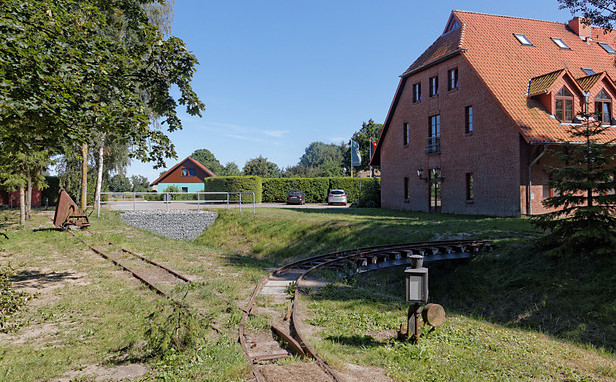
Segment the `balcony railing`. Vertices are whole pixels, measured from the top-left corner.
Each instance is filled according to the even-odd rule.
[[[440,153],[440,136],[438,137],[428,137],[427,140],[427,145],[425,149],[426,154],[427,153]]]

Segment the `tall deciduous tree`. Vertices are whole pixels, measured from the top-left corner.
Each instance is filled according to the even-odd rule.
[[[281,172],[278,166],[274,163],[269,161],[264,157],[260,155],[259,157],[248,160],[245,165],[243,169],[244,175],[252,175],[259,176],[267,178],[276,178],[281,176]]]
[[[581,118],[585,121],[581,126],[572,125],[568,127],[573,143],[564,143],[562,149],[553,151],[554,155],[561,160],[562,167],[549,167],[550,183],[555,195],[544,200],[543,204],[555,211],[535,217],[534,224],[550,232],[541,242],[547,247],[556,248],[563,251],[574,251],[592,253],[612,253],[616,247],[616,181],[614,177],[614,160],[616,156],[616,150],[612,142],[600,143],[599,139],[605,130],[611,127],[602,126],[587,114],[581,114]]]
[[[52,155],[63,152],[64,148],[92,142],[96,134],[105,134],[111,139],[128,139],[133,146],[132,156],[145,161],[154,161],[157,168],[163,166],[166,158],[175,157],[175,149],[164,132],[150,126],[149,116],[157,115],[168,132],[180,129],[181,124],[176,112],[177,104],[185,105],[188,114],[199,115],[205,107],[189,85],[198,60],[187,51],[182,40],[172,37],[165,40],[157,27],[150,22],[141,5],[157,3],[153,0],[50,0],[46,1],[20,0],[3,0],[0,4],[0,130],[2,141],[1,153],[28,154],[34,150],[45,151]],[[177,100],[171,95],[171,86],[177,87],[179,96]],[[119,29],[126,38],[117,39]],[[25,143],[33,144],[24,152]]]
[[[196,160],[202,164],[212,172],[216,175],[221,176],[224,168],[219,161],[210,150],[206,149],[198,149],[191,154],[190,157]]]
[[[616,22],[616,0],[558,0],[561,9],[569,9],[574,14],[579,15],[586,19],[589,24],[596,25],[611,30]]]

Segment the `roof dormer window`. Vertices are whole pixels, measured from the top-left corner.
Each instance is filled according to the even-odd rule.
[[[555,104],[555,116],[563,123],[568,123],[572,122],[573,118],[573,96],[571,92],[564,86],[556,95]]]
[[[592,69],[590,68],[581,68],[584,73],[588,75],[592,75],[597,73]]]
[[[604,89],[595,97],[595,113],[598,121],[603,125],[611,125],[611,99]]]
[[[523,34],[519,33],[515,33],[513,34],[520,43],[525,46],[534,46],[530,40]]]
[[[609,45],[609,44],[602,42],[598,42],[598,43],[607,53],[612,54],[616,54],[616,50]]]
[[[565,50],[571,50],[571,49],[561,38],[551,37],[552,40],[560,49]]]

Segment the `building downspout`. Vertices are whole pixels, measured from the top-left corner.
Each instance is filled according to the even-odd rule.
[[[529,164],[528,169],[528,180],[527,199],[527,203],[526,208],[527,212],[527,216],[532,216],[532,202],[531,198],[532,192],[532,168],[542,157],[546,153],[548,148],[548,144],[545,144],[542,152]]]

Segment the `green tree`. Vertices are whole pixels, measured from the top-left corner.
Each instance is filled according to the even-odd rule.
[[[224,168],[219,161],[212,152],[207,149],[198,149],[191,154],[190,157],[196,160],[202,164],[212,172],[216,175],[222,175]]]
[[[158,116],[168,132],[180,129],[181,123],[176,112],[176,105],[185,105],[188,114],[199,116],[204,106],[189,85],[198,60],[187,51],[182,40],[172,37],[165,39],[155,25],[151,24],[141,5],[154,4],[155,0],[133,0],[117,1],[95,0],[57,0],[39,1],[3,0],[0,4],[0,76],[2,83],[0,90],[0,134],[2,154],[25,154],[44,151],[51,155],[64,153],[64,149],[91,143],[102,133],[111,139],[123,138],[129,140],[133,148],[131,156],[147,161],[154,161],[157,168],[163,166],[165,158],[175,157],[175,149],[163,131],[150,127],[150,115]],[[177,87],[179,96],[176,100],[171,94],[171,87]],[[5,179],[11,174],[1,173],[0,177]],[[118,39],[118,30],[123,37]],[[24,180],[27,174],[20,174]]]
[[[357,169],[362,170],[366,170],[370,168],[370,142],[376,142],[378,139],[383,128],[383,124],[376,123],[371,119],[367,122],[363,122],[361,129],[353,134],[352,140],[359,143],[360,153],[362,159],[361,164]],[[345,158],[346,163],[350,163],[350,150]]]
[[[539,227],[550,232],[541,241],[542,245],[561,253],[574,252],[581,252],[597,254],[608,253],[613,254],[616,243],[616,193],[616,183],[613,165],[616,152],[612,142],[599,142],[603,132],[611,127],[602,126],[588,115],[581,113],[581,117],[585,122],[580,126],[572,125],[567,127],[573,141],[564,143],[561,150],[553,150],[554,155],[562,162],[562,167],[550,167],[548,171],[551,178],[550,185],[554,190],[554,196],[544,200],[542,204],[555,210],[536,217],[534,223]]]
[[[344,161],[344,151],[346,147],[342,145],[328,144],[318,141],[310,143],[305,152],[300,159],[297,167],[288,168],[286,172],[290,174],[301,174],[308,177],[321,176],[339,176],[343,175]]]
[[[281,172],[278,166],[274,163],[268,161],[267,159],[260,155],[259,157],[248,160],[244,166],[243,171],[244,175],[250,176],[250,175],[263,177],[266,178],[276,178],[281,176]]]
[[[569,9],[572,14],[581,14],[582,17],[586,19],[589,24],[596,25],[611,30],[616,22],[616,0],[558,0],[561,9]]]
[[[108,187],[111,192],[128,192],[132,190],[131,180],[123,174],[117,174],[112,177],[109,181]]]
[[[227,162],[225,165],[221,175],[224,176],[238,176],[242,175],[242,173],[238,166],[235,162]]]
[[[137,192],[147,192],[150,188],[150,183],[148,179],[144,176],[140,175],[133,175],[130,179],[131,183],[131,187],[132,191]]]

